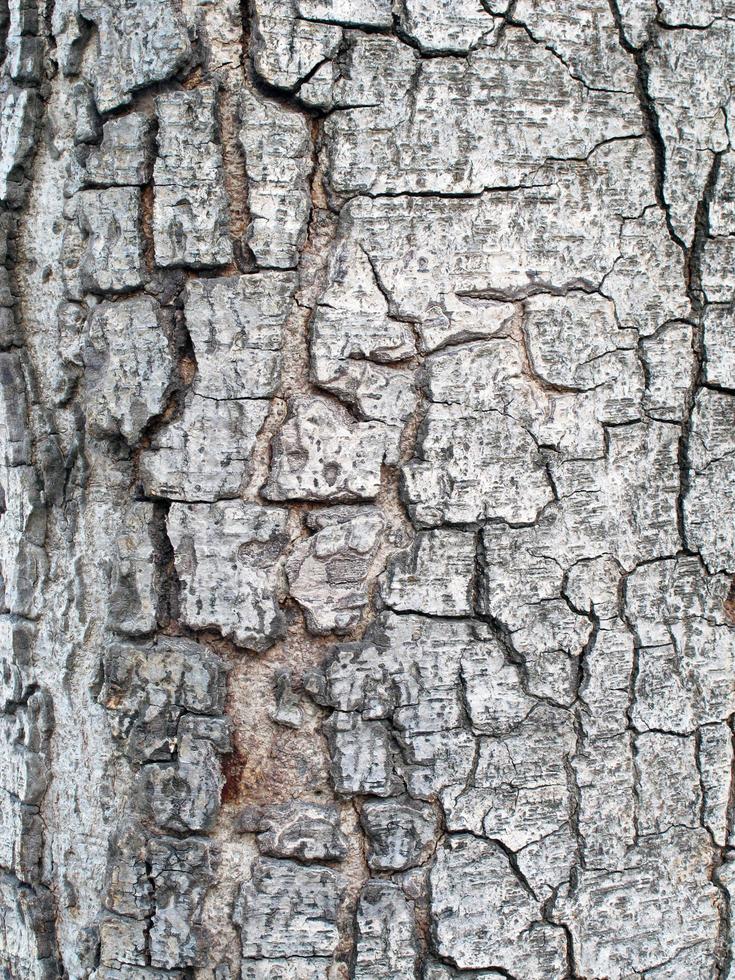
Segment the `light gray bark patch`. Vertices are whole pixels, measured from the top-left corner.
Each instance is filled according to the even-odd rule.
[[[145,281],[143,262],[143,243],[140,231],[141,194],[138,187],[117,187],[100,190],[84,190],[76,198],[79,228],[83,237],[84,247],[79,264],[79,274],[82,287],[94,293],[124,293],[139,288]]]
[[[308,123],[302,115],[261,98],[246,88],[241,94],[241,111],[242,125],[239,137],[245,156],[245,163],[249,186],[249,208],[251,219],[246,236],[247,243],[259,266],[287,269],[297,267],[300,250],[305,242],[311,207],[309,182],[313,168],[311,135]]]
[[[281,558],[289,539],[287,531],[287,512],[279,508],[269,508],[233,501],[210,504],[173,504],[168,517],[168,532],[174,551],[174,561],[181,588],[180,600],[182,620],[194,629],[214,629],[243,647],[263,652],[284,633],[285,621],[278,603]]]
[[[11,206],[16,206],[22,201],[24,193],[23,182],[35,150],[34,138],[41,108],[37,92],[19,86],[5,77],[0,84],[0,133],[2,137],[0,155],[0,200]]]
[[[108,623],[114,631],[127,635],[139,636],[154,632],[156,628],[159,596],[157,577],[157,550],[154,532],[155,505],[143,502],[134,502],[125,514],[124,526],[115,542],[111,561]]]
[[[354,969],[355,980],[382,980],[387,977],[417,977],[418,950],[413,906],[402,891],[399,885],[391,882],[373,880],[367,882],[361,893],[356,916],[356,953]]]
[[[372,508],[362,508],[342,513],[336,507],[332,519],[328,516],[329,511],[323,513],[323,526],[311,537],[296,545],[286,564],[290,593],[304,610],[309,631],[316,634],[338,634],[348,632],[360,621],[363,611],[369,602],[368,587],[370,574],[381,537],[385,529],[385,521],[380,512]]]
[[[466,835],[450,836],[439,849],[431,877],[432,928],[438,953],[461,969],[494,968],[532,978],[562,978],[566,971],[564,938],[561,931],[542,922],[538,901],[518,877],[503,850],[496,844]]]
[[[339,814],[336,807],[304,803],[291,803],[263,807],[251,806],[244,808],[238,819],[238,829],[242,832],[255,833],[257,846],[261,854],[272,857],[291,858],[305,862],[342,860],[347,854],[347,841],[340,828]]]
[[[384,45],[383,39],[365,35],[354,39],[356,49],[365,48],[366,56],[352,62],[366,73],[361,107],[331,114],[324,128],[329,140],[329,180],[339,194],[423,192],[448,193],[477,193],[486,188],[511,187],[536,178],[536,171],[550,156],[558,159],[583,158],[604,141],[643,133],[640,105],[634,93],[590,89],[572,77],[563,63],[542,44],[535,43],[523,29],[507,26],[488,44],[479,46],[470,58],[432,58],[424,60],[416,73],[417,58],[406,58],[392,98],[381,99],[379,75],[371,69],[375,59],[370,52]],[[443,119],[443,136],[425,126],[428,118]],[[486,31],[492,33],[493,20],[487,16]],[[552,106],[546,97],[550,88],[555,92]]]
[[[215,399],[269,398],[278,393],[281,382],[284,329],[291,310],[296,281],[292,273],[264,272],[251,275],[192,280],[186,285],[184,308],[186,326],[190,335],[197,364],[194,389],[200,395]]]
[[[167,394],[172,385],[173,359],[164,327],[164,314],[152,298],[141,296],[114,303],[103,302],[94,308],[88,320],[83,353],[87,416],[91,434],[99,436],[120,436],[132,447],[138,442],[150,419],[164,410]]]
[[[470,533],[447,530],[419,532],[409,551],[400,553],[390,563],[381,583],[382,598],[387,606],[401,612],[414,612],[439,616],[468,616],[472,614],[472,602],[476,555],[475,536]]]
[[[341,28],[330,24],[315,23],[295,18],[296,10],[291,2],[284,4],[276,0],[255,0],[253,5],[252,38],[253,48],[252,57],[255,70],[262,79],[274,87],[292,90],[317,67],[319,63],[337,52],[342,36]]]
[[[267,399],[233,399],[215,400],[190,391],[186,396],[180,417],[158,428],[151,438],[150,447],[142,452],[140,460],[141,479],[147,495],[154,497],[198,501],[237,497],[249,474],[251,460],[257,437],[268,415],[269,405]]]
[[[735,474],[735,447],[731,446],[729,438],[735,418],[735,398],[730,394],[705,389],[698,393],[692,414],[688,456],[689,470],[689,485],[684,507],[686,534],[692,546],[700,552],[710,572],[733,572],[735,568],[735,530],[731,521],[723,520],[722,516],[730,512],[733,505],[733,478]]]
[[[367,256],[360,248],[348,242],[339,242],[331,255],[328,284],[322,293],[311,325],[310,346],[312,375],[319,387],[335,394],[358,412],[360,418],[377,420],[402,427],[415,410],[417,402],[413,369],[408,365],[400,366],[416,354],[416,343],[412,325],[391,317],[389,304],[381,289]]]
[[[298,398],[291,404],[291,416],[279,431],[272,448],[273,460],[269,481],[262,491],[263,496],[273,501],[304,500],[343,502],[375,499],[380,486],[381,467],[386,455],[390,434],[387,427],[377,422],[355,422],[346,410],[326,399],[316,398]]]
[[[438,829],[438,819],[435,811],[429,804],[397,800],[368,800],[363,804],[360,814],[361,823],[369,841],[368,862],[371,869],[377,871],[401,871],[425,862],[432,854]]]
[[[705,377],[710,384],[720,387],[735,389],[735,336],[732,326],[732,314],[729,309],[720,307],[708,307],[704,319]]]
[[[82,17],[95,24],[97,31],[95,56],[90,69],[90,78],[94,85],[96,102],[100,111],[108,111],[128,103],[136,90],[168,78],[185,65],[191,54],[191,44],[181,15],[170,0],[119,0],[110,4],[103,0],[80,0],[77,11]],[[67,17],[72,18],[76,4],[62,3],[60,15],[69,10]]]
[[[151,123],[143,113],[131,113],[125,116],[112,119],[105,123],[102,132],[102,141],[99,147],[93,147],[85,161],[85,183],[92,186],[143,185],[150,180],[153,162]]]
[[[222,151],[217,140],[215,88],[207,86],[194,91],[174,92],[160,96],[155,100],[159,127],[157,136],[158,152],[154,169],[153,229],[156,263],[161,267],[186,266],[197,268],[215,267],[229,264],[233,255],[228,226],[229,215],[228,202],[223,177]]]
[[[345,884],[343,876],[331,869],[303,865],[292,861],[258,857],[252,865],[250,881],[241,888],[237,901],[235,919],[240,926],[243,958],[251,959],[331,957],[338,943],[336,920],[339,903]]]
[[[704,831],[690,832],[678,829],[652,840],[649,847],[637,854],[633,866],[612,878],[603,871],[591,871],[583,873],[575,898],[567,897],[568,888],[561,892],[560,913],[571,929],[580,968],[584,971],[604,957],[610,971],[620,975],[630,972],[643,972],[665,963],[686,962],[686,950],[692,946],[698,949],[694,962],[712,956],[717,934],[717,914],[718,896],[712,884],[688,876],[678,884],[673,881],[671,858],[675,852],[679,863],[695,865],[702,858],[706,835]],[[648,918],[654,911],[663,931],[654,936],[642,938],[639,925],[642,916]],[[589,931],[591,915],[597,920],[594,930]]]

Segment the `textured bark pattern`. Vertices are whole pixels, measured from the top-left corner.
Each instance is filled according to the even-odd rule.
[[[735,151],[731,145],[735,58],[735,1],[713,0],[0,0],[0,524],[0,977],[16,980],[733,980],[735,632]]]

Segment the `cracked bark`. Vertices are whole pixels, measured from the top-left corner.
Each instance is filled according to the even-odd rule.
[[[732,979],[735,781],[735,531],[735,354],[733,300],[735,165],[729,130],[735,58],[735,6],[727,0],[577,0],[564,6],[537,0],[249,0],[8,0],[0,3],[0,236],[4,261],[0,289],[0,631],[0,974],[31,980],[236,980]]]

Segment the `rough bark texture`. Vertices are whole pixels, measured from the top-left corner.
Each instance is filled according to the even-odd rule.
[[[735,55],[735,1],[723,0],[0,0],[0,227],[3,267],[0,289],[0,634],[0,976],[14,980],[454,980],[733,980],[735,610],[735,149],[731,148]]]

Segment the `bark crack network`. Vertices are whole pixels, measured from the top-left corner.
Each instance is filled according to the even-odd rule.
[[[572,0],[564,5],[514,0],[0,0],[0,964],[0,974],[30,980],[265,980],[548,980],[726,978],[732,973],[735,780],[735,448],[735,164],[728,131],[735,80],[735,8],[726,0]]]

